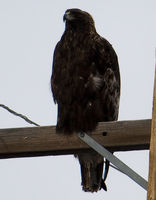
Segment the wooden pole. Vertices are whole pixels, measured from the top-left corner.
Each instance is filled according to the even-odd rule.
[[[153,106],[152,123],[151,132],[150,149],[150,158],[149,171],[148,188],[148,196],[147,194],[148,200],[156,200],[156,68],[155,70],[155,76],[154,87],[153,102]]]

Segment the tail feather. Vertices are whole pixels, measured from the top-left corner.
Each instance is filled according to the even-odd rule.
[[[102,179],[104,161],[102,156],[95,152],[93,153],[85,153],[78,155],[78,158],[80,163],[81,171],[82,189],[86,192],[96,192],[99,190],[101,190],[101,188],[107,191],[107,188],[105,182],[108,172],[109,165],[109,161],[105,163],[105,168],[104,179]]]
[[[92,166],[92,164],[90,163],[86,164],[88,165],[81,164],[81,174],[82,184],[81,182],[83,190],[87,192],[96,192],[100,189],[101,189],[102,176],[103,170],[103,163],[98,164],[97,167]]]

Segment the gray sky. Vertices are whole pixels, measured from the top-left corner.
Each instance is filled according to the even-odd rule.
[[[111,0],[74,0],[58,1],[44,0],[0,0],[0,67],[1,71],[0,76],[0,102],[10,107],[16,111],[26,115],[41,125],[55,125],[56,121],[57,111],[52,99],[50,88],[50,82],[52,58],[54,49],[64,30],[64,24],[62,20],[63,15],[66,9],[75,7],[89,12],[94,18],[97,30],[99,34],[109,40],[115,49],[118,55],[120,67],[122,85],[119,120],[145,119],[151,118],[152,110],[152,103],[154,71],[156,39],[156,28],[155,24],[156,14],[155,10],[156,6],[156,1],[152,0],[133,0],[129,1],[119,0],[115,1]],[[71,200],[75,199],[92,200],[101,200],[105,199],[110,200],[116,198],[121,200],[141,199],[146,200],[146,192],[128,178],[113,169],[110,170],[107,182],[108,192],[101,191],[94,194],[85,193],[81,190],[80,181],[80,171],[78,161],[72,156],[61,156],[51,157],[0,160],[0,198],[4,200],[45,200],[58,199]],[[141,175],[147,179],[148,173],[148,151],[116,153],[117,156]],[[0,108],[0,128],[23,127],[28,127],[30,125]]]

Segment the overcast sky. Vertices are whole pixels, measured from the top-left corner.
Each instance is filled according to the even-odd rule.
[[[8,106],[18,112],[27,116],[40,125],[56,125],[57,109],[53,102],[50,87],[50,81],[53,52],[56,44],[60,38],[64,30],[63,15],[66,9],[71,8],[79,8],[89,12],[94,18],[97,31],[100,35],[106,38],[112,44],[118,55],[121,75],[121,96],[119,120],[125,120],[146,119],[151,118],[152,112],[152,103],[153,89],[154,71],[156,39],[156,27],[155,23],[156,17],[156,0],[108,0],[68,0],[64,1],[58,0],[0,0],[0,67],[1,71],[0,76],[0,103]],[[146,200],[146,192],[139,186],[124,175],[111,168],[109,174],[107,181],[108,192],[101,191],[97,193],[93,194],[86,193],[81,190],[80,170],[78,161],[72,156],[61,156],[53,157],[27,158],[0,160],[0,199],[7,200],[53,200],[51,199],[77,200],[81,199],[86,200],[111,200],[116,198],[122,200],[141,199]],[[115,154],[127,164],[145,178],[147,179],[148,175],[148,151],[135,151],[131,152],[120,152]],[[31,126],[24,121],[12,115],[0,107],[0,128],[25,127]]]

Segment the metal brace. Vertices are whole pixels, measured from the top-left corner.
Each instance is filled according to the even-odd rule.
[[[79,134],[78,132],[78,137],[86,143],[97,152],[108,160],[115,166],[125,174],[142,187],[147,191],[147,185],[148,185],[147,181],[134,171],[119,159],[102,146],[99,144],[92,138],[85,133],[84,132],[80,132]]]

